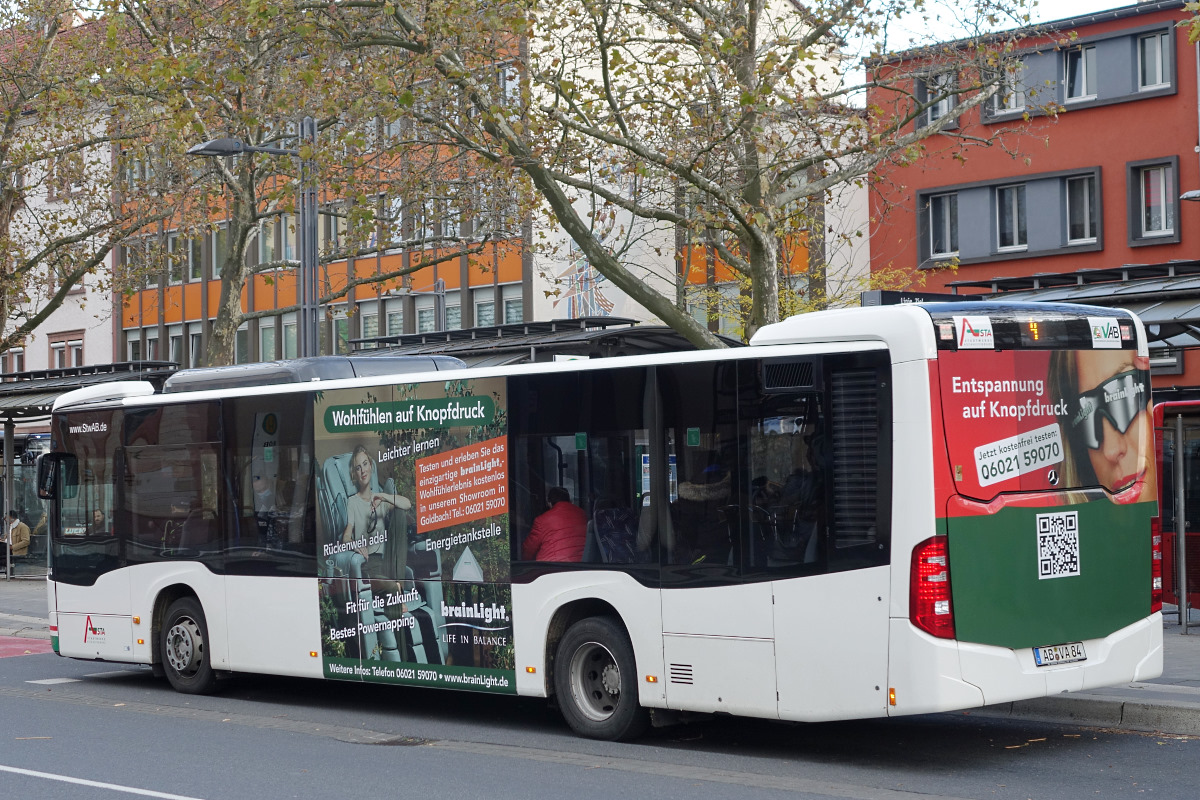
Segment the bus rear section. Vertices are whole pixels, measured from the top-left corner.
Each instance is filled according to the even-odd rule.
[[[908,637],[918,637],[906,646],[893,641],[893,686],[906,677],[921,682],[896,656],[912,649],[940,659],[937,683],[916,709],[897,703],[893,711],[905,713],[954,707],[976,690],[982,705],[1147,679],[1162,674],[1161,545],[1152,539],[1150,522],[1157,506],[1148,353],[1139,322],[1124,311],[1060,306],[1014,313],[1000,305],[930,306],[938,343],[937,359],[929,363],[934,422],[936,532],[912,550]]]

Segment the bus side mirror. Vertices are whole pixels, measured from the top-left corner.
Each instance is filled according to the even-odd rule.
[[[52,500],[60,498],[71,499],[78,494],[78,464],[75,456],[63,453],[44,453],[37,460],[37,492],[39,499]]]

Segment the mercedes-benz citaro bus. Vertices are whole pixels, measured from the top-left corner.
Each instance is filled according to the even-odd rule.
[[[39,492],[52,501],[49,597],[54,650],[62,656],[150,665],[182,693],[209,692],[228,674],[243,672],[552,697],[580,735],[622,740],[687,711],[812,722],[946,711],[1147,679],[1162,672],[1161,559],[1149,532],[1156,499],[1146,338],[1137,318],[1121,310],[1062,305],[965,302],[807,313],[763,328],[746,348],[466,369],[455,359],[363,355],[180,371],[158,392],[147,382],[115,382],[67,393],[54,406],[52,450],[39,461]]]

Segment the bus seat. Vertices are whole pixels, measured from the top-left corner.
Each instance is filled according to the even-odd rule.
[[[630,509],[621,507],[597,509],[595,513],[595,535],[603,563],[627,564],[635,562],[638,526],[638,518]]]

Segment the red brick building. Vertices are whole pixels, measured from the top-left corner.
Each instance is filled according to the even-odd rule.
[[[934,106],[928,113],[949,113],[953,118],[947,131],[926,141],[926,154],[908,166],[882,169],[872,199],[871,270],[893,268],[928,270],[924,290],[956,289],[964,293],[1068,286],[1079,270],[1111,270],[1129,265],[1200,260],[1200,203],[1180,202],[1181,193],[1200,188],[1200,104],[1197,93],[1198,47],[1189,43],[1186,29],[1175,26],[1190,16],[1179,1],[1143,3],[1049,23],[1024,42],[1005,88],[983,106],[953,117],[953,99]],[[931,69],[925,85],[913,87],[919,101],[957,77]],[[962,136],[1000,139],[990,147],[960,148]],[[1086,300],[1099,303],[1096,282],[1091,276]],[[1199,363],[1190,384],[1200,385]],[[1157,277],[1154,272],[1141,269],[1138,277]],[[1043,111],[1053,105],[1061,110],[1056,116]]]

